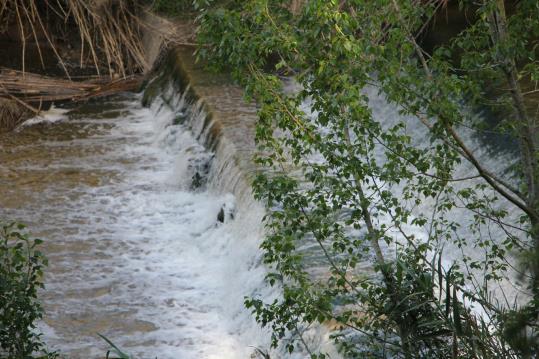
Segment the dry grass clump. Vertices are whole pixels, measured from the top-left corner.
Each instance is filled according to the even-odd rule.
[[[28,42],[35,42],[38,46],[39,56],[44,67],[41,46],[47,46],[52,49],[68,78],[70,77],[70,67],[66,63],[65,47],[71,50],[71,56],[77,51],[79,67],[83,68],[91,64],[99,75],[107,72],[111,77],[124,76],[144,70],[148,67],[140,40],[140,23],[137,13],[139,9],[137,0],[0,0],[0,34],[16,28],[22,47],[22,70],[25,71],[26,50]]]
[[[18,125],[33,115],[33,112],[31,111],[23,105],[13,100],[11,100],[0,98],[0,133],[9,131],[13,129]]]

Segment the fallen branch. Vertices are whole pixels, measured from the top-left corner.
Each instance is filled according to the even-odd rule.
[[[131,91],[138,89],[142,80],[142,76],[138,75],[134,75],[119,79],[111,80],[109,76],[101,76],[97,77],[93,76],[89,79],[84,81],[74,81],[66,79],[61,79],[44,76],[26,72],[22,77],[22,72],[8,69],[0,69],[0,97],[10,99],[14,99],[18,102],[23,102],[27,108],[34,108],[29,103],[60,101],[68,100],[73,101],[79,101],[91,98],[110,95],[118,92]]]

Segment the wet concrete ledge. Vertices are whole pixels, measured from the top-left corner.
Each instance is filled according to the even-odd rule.
[[[203,127],[209,135],[201,141],[204,146],[215,153],[215,167],[213,182],[217,184],[219,191],[230,192],[239,197],[248,197],[252,198],[251,185],[256,169],[253,159],[256,147],[254,139],[257,116],[257,109],[254,103],[247,103],[244,97],[244,93],[240,86],[236,85],[228,74],[210,72],[204,63],[196,62],[192,47],[179,46],[166,51],[156,62],[154,66],[154,75],[146,86],[143,98],[143,104],[148,105],[161,93],[165,86],[172,81],[178,93],[186,92],[186,101],[192,105],[196,104],[202,108],[205,115]]]

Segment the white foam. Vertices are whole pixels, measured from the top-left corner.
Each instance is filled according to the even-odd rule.
[[[54,104],[46,111],[42,111],[36,116],[26,121],[19,125],[19,129],[28,126],[34,125],[40,123],[54,123],[60,121],[66,120],[67,118],[66,114],[70,111],[69,110],[55,107]]]

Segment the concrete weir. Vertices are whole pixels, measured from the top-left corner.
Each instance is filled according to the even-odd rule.
[[[198,140],[209,150],[215,153],[215,161],[211,183],[215,186],[219,186],[219,192],[230,192],[243,201],[252,196],[250,188],[255,171],[253,160],[255,149],[254,134],[257,117],[256,113],[257,109],[255,104],[246,102],[243,90],[235,84],[228,74],[209,72],[204,64],[196,61],[192,47],[179,46],[166,51],[154,66],[154,71],[147,83],[144,91],[143,100],[143,105],[149,105],[154,101],[156,96],[162,96],[166,103],[171,103],[171,98],[181,93],[190,111],[198,113],[190,116],[191,127],[199,128]],[[171,91],[164,91],[170,85],[175,89]]]

